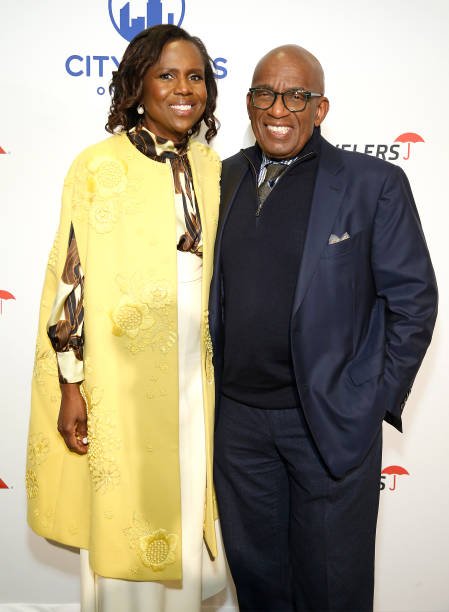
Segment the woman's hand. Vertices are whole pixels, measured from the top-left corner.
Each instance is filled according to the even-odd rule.
[[[59,432],[62,436],[69,450],[79,454],[86,454],[88,449],[87,428],[87,411],[85,401],[80,392],[79,383],[60,384],[62,396],[57,428]]]

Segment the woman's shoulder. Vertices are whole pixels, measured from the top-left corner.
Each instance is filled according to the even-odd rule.
[[[126,166],[129,155],[133,153],[133,148],[128,139],[126,133],[117,133],[86,147],[74,158],[65,176],[64,185],[68,186],[74,182],[86,182],[92,173],[96,174],[103,171],[109,173],[122,174]]]
[[[74,161],[84,161],[93,157],[105,155],[113,155],[119,153],[129,142],[126,133],[122,132],[122,133],[113,134],[103,139],[84,148],[76,157]]]

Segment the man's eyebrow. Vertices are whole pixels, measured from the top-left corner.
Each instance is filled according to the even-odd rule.
[[[266,84],[259,84],[257,85],[252,85],[251,87],[259,88],[264,89],[268,89],[274,92],[274,88],[270,85]],[[303,90],[305,91],[308,89],[303,86],[298,85],[296,86],[297,85],[289,87],[288,88],[283,91],[299,90]]]

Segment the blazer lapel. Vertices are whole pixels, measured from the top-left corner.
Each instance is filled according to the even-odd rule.
[[[225,169],[226,175],[222,175],[221,190],[220,215],[220,220],[223,223],[231,207],[244,176],[249,170],[249,166],[247,161],[241,152],[235,162],[231,164]]]
[[[246,173],[250,171],[248,163],[240,152],[225,162],[222,168],[220,206],[218,226],[215,243],[214,262],[213,275],[210,287],[209,312],[209,323],[210,333],[213,341],[215,354],[215,367],[217,367],[217,358],[221,351],[220,332],[221,326],[222,316],[221,306],[223,297],[222,293],[221,262],[221,251],[224,229],[225,225],[239,188]]]
[[[311,208],[308,226],[295,294],[292,314],[294,315],[301,305],[310,282],[314,274],[322,250],[327,244],[337,214],[343,201],[345,190],[344,169],[340,158],[339,151],[322,138],[321,151],[321,156]]]

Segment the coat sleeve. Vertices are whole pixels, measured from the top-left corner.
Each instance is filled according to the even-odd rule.
[[[378,296],[386,301],[386,357],[383,384],[379,391],[379,400],[385,407],[385,420],[402,431],[401,414],[415,378],[431,339],[436,318],[438,297],[435,275],[414,200],[408,180],[401,168],[395,166],[385,181],[378,204],[374,221],[372,244],[372,267]]]
[[[76,191],[82,189],[84,182],[77,177],[81,163],[77,157],[68,173],[64,185],[60,220],[54,243],[49,256],[42,294],[32,384],[31,406],[27,452],[26,487],[28,502],[28,523],[37,534],[71,546],[87,548],[89,539],[89,515],[85,510],[88,506],[90,497],[88,464],[86,456],[79,456],[69,451],[57,430],[57,423],[60,401],[60,395],[57,358],[47,333],[47,327],[66,261]]]

